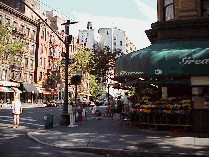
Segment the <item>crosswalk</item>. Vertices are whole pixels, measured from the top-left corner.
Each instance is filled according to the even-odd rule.
[[[36,128],[40,127],[44,127],[46,125],[40,124],[35,123],[37,122],[37,120],[30,118],[32,117],[28,117],[22,118],[20,116],[19,122],[20,120],[20,125],[26,126],[27,125],[39,126]],[[13,122],[13,117],[11,116],[0,116],[0,122],[7,122],[11,124],[12,126]]]
[[[22,135],[26,135],[24,134],[20,134],[22,133],[15,131],[18,130],[31,131],[31,128],[28,128],[28,126],[33,127],[36,129],[39,129],[44,127],[46,125],[42,124],[37,124],[38,120],[33,119],[30,117],[20,118],[20,127],[16,129],[12,129],[11,127],[13,126],[13,117],[11,116],[0,116],[0,141],[3,140],[14,139],[12,138],[20,137]]]

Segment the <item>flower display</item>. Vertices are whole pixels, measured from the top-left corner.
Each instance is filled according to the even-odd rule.
[[[183,107],[187,106],[191,106],[191,104],[187,103],[182,104]]]
[[[168,114],[172,113],[171,112],[171,110],[163,110],[163,113]]]

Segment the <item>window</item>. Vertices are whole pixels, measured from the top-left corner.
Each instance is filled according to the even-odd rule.
[[[42,58],[40,58],[40,64],[38,65],[42,66]]]
[[[167,21],[173,19],[174,19],[174,5],[173,0],[164,0],[164,20]]]
[[[114,46],[116,46],[116,42],[114,42]]]
[[[109,35],[109,32],[107,30],[107,35]]]
[[[34,45],[31,45],[30,54],[34,54]]]
[[[20,31],[23,31],[24,26],[22,25],[20,25]]]
[[[24,81],[27,81],[27,73],[25,73],[24,76]]]
[[[35,39],[35,31],[33,29],[31,36],[32,39]]]
[[[17,30],[17,23],[15,22],[13,22],[13,29],[16,30]]]
[[[30,74],[30,83],[33,83],[33,76],[34,75]]]
[[[40,53],[43,53],[43,45],[41,45],[40,48]]]
[[[209,0],[203,0],[202,3],[202,16],[205,17],[209,16]]]
[[[20,2],[15,2],[15,9],[20,9]]]
[[[10,19],[6,18],[6,23],[9,24],[10,24]]]
[[[25,66],[28,67],[28,58],[25,58]]]
[[[29,38],[30,31],[30,28],[27,28],[26,30],[26,34]]]
[[[4,69],[2,72],[2,80],[6,80],[6,71]]]
[[[30,62],[30,66],[32,70],[33,68],[33,60],[31,58]]]
[[[41,37],[43,40],[44,36],[44,29],[41,33]]]
[[[120,41],[120,46],[122,46],[122,41]]]
[[[45,70],[46,63],[46,59],[44,57],[44,68]]]
[[[42,72],[40,72],[39,79],[40,82],[42,79]]]

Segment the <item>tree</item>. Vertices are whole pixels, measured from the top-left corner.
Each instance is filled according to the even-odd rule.
[[[24,39],[22,40],[20,40],[21,38],[19,35],[19,39],[16,35],[15,37],[15,33],[12,29],[9,24],[4,24],[6,25],[0,25],[0,59],[6,60],[5,61],[5,63],[14,64],[22,61],[22,57],[21,57],[23,49],[26,45],[26,41],[25,43]]]
[[[89,51],[85,49],[80,46],[77,46],[77,53],[70,57],[73,58],[74,58],[75,62],[72,64],[71,64],[69,73],[71,74],[75,74],[77,70],[78,71],[81,71],[83,75],[84,74],[90,72],[89,65],[88,67],[90,59],[91,58],[90,53]]]
[[[90,74],[95,75],[99,78],[100,77],[105,78],[107,75],[107,71],[108,73],[112,72],[109,70],[114,70],[115,65],[115,61],[123,54],[120,50],[116,50],[112,51],[109,47],[105,46],[104,48],[100,48],[98,45],[94,45],[94,47],[91,56],[90,60],[89,69],[91,69]],[[112,75],[114,74],[110,74],[108,75]]]
[[[103,84],[104,83],[97,82],[99,81],[95,79],[97,78],[93,75],[90,75],[89,80],[89,82],[90,86],[89,91],[92,96],[93,100],[97,100],[97,99],[102,97],[104,94],[105,88]]]

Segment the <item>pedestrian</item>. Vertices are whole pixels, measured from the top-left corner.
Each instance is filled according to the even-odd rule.
[[[115,112],[115,102],[113,98],[114,97],[111,97],[110,104],[110,117],[112,120]]]
[[[14,110],[12,110],[13,116],[13,127],[11,128],[18,128],[19,126],[19,114],[22,113],[22,109],[20,100],[18,98],[16,94],[14,97],[14,101],[12,102],[12,106],[10,107]]]
[[[126,91],[125,95],[126,96],[122,98],[122,102],[124,106],[124,113],[126,113],[126,115],[129,111],[129,103],[130,103],[128,99],[128,94]]]
[[[121,119],[121,115],[123,107],[123,102],[122,104],[121,96],[118,96],[117,105],[118,119],[119,121]]]
[[[109,117],[110,111],[110,107],[111,106],[107,105],[106,110],[106,116]]]

